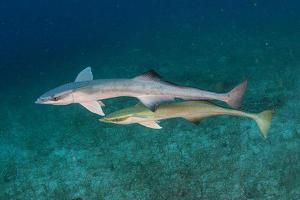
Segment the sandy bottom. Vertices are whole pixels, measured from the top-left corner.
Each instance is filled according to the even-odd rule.
[[[280,34],[271,37],[263,36],[244,37],[242,32],[231,35],[221,33],[193,36],[181,33],[174,34],[158,32],[148,43],[149,36],[145,35],[142,42],[128,41],[127,45],[123,44],[107,47],[99,53],[95,49],[95,53],[50,63],[45,68],[28,71],[22,70],[16,75],[17,82],[9,81],[10,87],[1,86],[0,141],[0,199],[105,199],[109,200],[132,199],[188,199],[300,199],[300,130],[299,95],[300,89],[299,72],[300,64],[295,55],[300,52],[296,36],[287,39]],[[34,100],[42,93],[60,84],[73,80],[84,65],[92,65],[95,78],[107,78],[132,77],[153,67],[168,80],[181,84],[221,92],[227,91],[247,77],[250,83],[241,109],[255,112],[273,108],[275,112],[268,138],[264,139],[253,121],[234,117],[218,117],[206,119],[197,126],[180,119],[161,121],[162,130],[153,130],[137,125],[122,126],[100,123],[97,116],[88,112],[79,105],[61,106],[34,105]],[[118,98],[104,101],[106,113],[135,104],[136,100],[129,98]]]

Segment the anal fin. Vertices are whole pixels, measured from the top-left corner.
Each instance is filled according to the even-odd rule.
[[[86,102],[80,103],[81,105],[90,111],[96,114],[103,116],[105,115],[103,111],[101,106],[105,106],[104,105],[101,101],[92,101],[90,102]]]

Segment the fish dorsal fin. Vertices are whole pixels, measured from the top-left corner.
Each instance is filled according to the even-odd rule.
[[[198,125],[204,117],[183,117],[190,122]]]
[[[152,69],[153,70],[150,70],[140,75],[133,78],[133,80],[151,81],[159,82],[167,85],[179,87],[183,88],[185,86],[178,86],[178,85],[173,83],[169,81],[163,80],[163,77],[157,73],[157,72]]]
[[[90,111],[96,114],[103,116],[105,115],[103,111],[101,106],[105,106],[104,105],[101,101],[92,101],[90,102],[86,102],[80,103],[81,105]]]
[[[139,96],[138,99],[148,108],[152,111],[155,111],[156,107],[160,104],[167,102],[174,101],[174,97],[168,96],[152,96],[148,95],[150,96],[144,95],[146,96]]]
[[[152,69],[138,76],[134,77],[135,80],[149,80],[160,81],[162,78],[157,72]]]
[[[139,122],[140,125],[150,128],[155,129],[161,129],[162,127],[157,123],[159,122],[153,121],[147,121],[143,122]]]
[[[75,80],[75,82],[89,81],[93,80],[93,75],[91,69],[91,67],[88,67],[86,68],[80,72],[77,76]]]

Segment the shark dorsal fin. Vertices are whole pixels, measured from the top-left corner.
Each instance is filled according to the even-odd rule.
[[[151,81],[160,82],[164,84],[171,85],[169,86],[174,86],[183,88],[183,86],[178,86],[178,85],[173,83],[169,81],[163,80],[163,77],[157,73],[157,72],[152,69],[140,75],[133,78],[135,80]]]
[[[91,67],[88,67],[86,68],[80,72],[77,76],[75,80],[75,82],[89,81],[93,80],[93,75],[91,69]]]
[[[162,78],[157,72],[152,69],[153,70],[150,70],[138,76],[134,77],[135,80],[149,80],[160,81]]]

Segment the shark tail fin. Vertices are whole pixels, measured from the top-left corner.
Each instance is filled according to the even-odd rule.
[[[231,107],[236,109],[240,107],[243,97],[244,94],[247,87],[247,85],[248,81],[246,80],[244,81],[234,88],[229,92],[224,95],[226,95],[225,102]]]
[[[271,110],[267,110],[265,111],[264,111],[256,115],[256,117],[254,118],[262,134],[266,139],[268,132],[268,131],[270,127],[272,118],[273,111]]]

